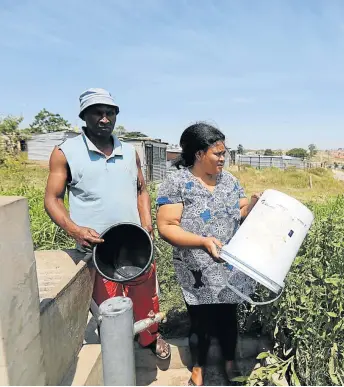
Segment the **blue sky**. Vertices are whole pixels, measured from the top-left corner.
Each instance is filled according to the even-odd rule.
[[[340,0],[123,0],[54,0],[0,0],[0,45],[1,59],[0,86],[0,114],[24,115],[24,124],[29,124],[37,112],[44,107],[63,116],[73,124],[82,125],[78,118],[78,98],[81,92],[90,87],[104,87],[111,91],[121,108],[117,123],[123,125],[129,130],[141,131],[176,144],[182,132],[190,123],[199,120],[206,120],[217,125],[226,135],[230,146],[235,148],[240,142],[247,148],[285,148],[316,143],[319,148],[331,148],[344,147],[344,2]]]

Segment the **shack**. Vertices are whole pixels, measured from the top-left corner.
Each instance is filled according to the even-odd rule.
[[[174,145],[170,145],[172,146],[167,147],[167,168],[168,170],[179,157],[180,157],[182,150],[179,146]]]
[[[131,138],[120,137],[120,140],[131,144],[134,146],[140,158],[142,166],[144,176],[147,183],[157,181],[161,181],[165,178],[166,174],[166,151],[168,143],[163,142],[159,139],[155,139],[147,137],[143,137]]]
[[[163,180],[166,175],[166,153],[167,143],[163,142],[159,139],[154,139],[147,137],[127,138],[121,136],[119,140],[130,143],[134,146],[140,157],[146,182],[159,181]],[[28,159],[36,161],[48,161],[55,146],[60,145],[65,139],[72,138],[80,134],[80,132],[72,131],[62,131],[60,132],[56,132],[32,135],[32,137],[27,141]]]
[[[55,132],[38,134],[34,134],[27,142],[28,160],[41,161],[48,161],[53,150],[55,146],[59,145],[65,140],[76,136],[80,134],[80,132],[72,131],[61,131]]]

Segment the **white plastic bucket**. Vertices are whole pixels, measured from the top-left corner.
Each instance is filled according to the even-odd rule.
[[[297,200],[276,190],[268,189],[263,194],[239,229],[227,245],[223,247],[220,254],[221,258],[275,293],[280,295],[284,287],[284,281],[303,241],[305,238],[314,219],[312,212],[305,206]],[[230,286],[233,291],[251,303],[255,303],[239,291]],[[274,300],[262,303],[265,304]]]

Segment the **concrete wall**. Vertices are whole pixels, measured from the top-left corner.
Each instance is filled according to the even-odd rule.
[[[39,251],[34,253],[30,230],[27,200],[19,197],[0,197],[0,317],[0,385],[59,385],[75,363],[83,343],[92,294],[94,275],[89,269],[87,264],[80,260],[84,255],[74,250],[65,251]]]
[[[0,268],[0,385],[44,385],[46,378],[43,363],[43,356],[40,333],[40,319],[38,289],[35,260],[33,250],[33,246],[30,232],[27,200],[19,197],[0,197]]]
[[[40,309],[41,317],[41,336],[45,368],[47,379],[47,385],[59,385],[71,366],[75,361],[82,346],[88,317],[93,286],[93,277],[87,265],[81,260],[76,266],[75,262],[76,251],[72,250],[68,253],[63,251],[39,251],[35,252],[38,273],[41,303]]]

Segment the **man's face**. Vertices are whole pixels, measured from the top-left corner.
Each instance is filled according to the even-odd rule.
[[[86,109],[84,113],[84,119],[86,123],[87,127],[93,135],[101,137],[106,137],[110,136],[114,129],[116,121],[116,108],[112,106],[100,104],[96,104],[98,105],[93,105]]]

